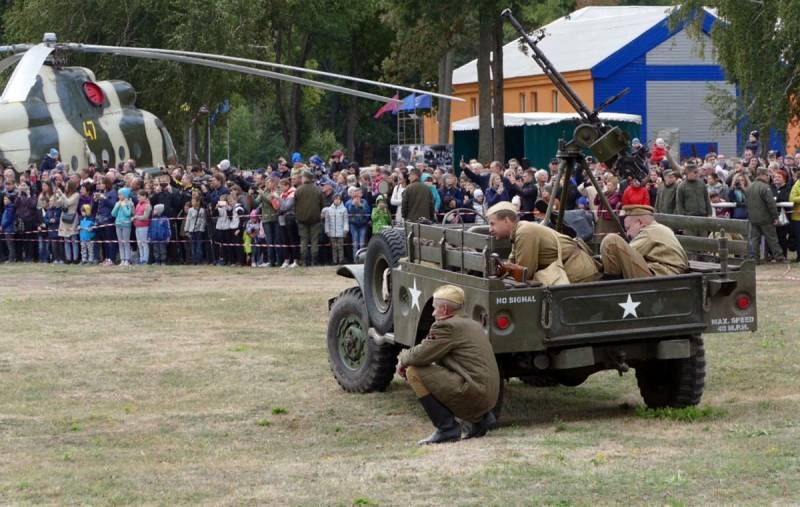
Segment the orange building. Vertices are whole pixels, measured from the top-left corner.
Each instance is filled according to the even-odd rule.
[[[503,93],[504,111],[508,113],[543,112],[558,112],[571,113],[575,111],[546,76],[542,75],[505,79]],[[451,122],[478,115],[478,83],[473,83],[454,85],[453,95],[465,99],[465,102],[453,102],[451,112]],[[594,106],[593,93],[593,83],[590,71],[564,72],[564,76],[575,91],[591,110]],[[424,136],[426,144],[437,144],[438,122],[436,117],[424,117]]]

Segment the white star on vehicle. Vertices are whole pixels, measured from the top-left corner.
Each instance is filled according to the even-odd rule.
[[[417,288],[416,280],[414,277],[413,283],[413,287],[409,289],[410,294],[412,299],[411,308],[416,307],[418,311],[422,311],[421,310],[419,302],[422,291]]]
[[[638,318],[638,315],[636,309],[642,302],[633,302],[630,294],[628,294],[626,303],[619,303],[618,305],[624,309],[624,312],[622,318],[626,318],[628,315],[632,315],[633,317]]]

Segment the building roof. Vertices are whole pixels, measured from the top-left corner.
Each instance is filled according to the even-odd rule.
[[[564,121],[573,120],[577,121],[579,117],[577,113],[527,112],[529,113],[504,113],[504,123],[505,127],[515,127],[533,125],[547,125]],[[642,119],[640,115],[633,114],[615,113],[604,112],[599,114],[599,118],[604,121],[611,122],[628,122],[638,124],[642,124]],[[451,127],[453,131],[466,131],[479,129],[479,116],[473,116],[452,123]]]
[[[559,72],[589,70],[667,18],[672,8],[665,6],[587,6],[557,20],[543,27],[547,35],[538,45]],[[504,79],[526,76],[534,76],[544,74],[536,63],[519,49],[519,38],[504,46],[503,65]],[[477,58],[453,71],[453,85],[477,82]]]

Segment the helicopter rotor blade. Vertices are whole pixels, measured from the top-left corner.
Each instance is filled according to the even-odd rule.
[[[0,46],[0,54],[5,53],[23,53],[35,45],[33,44],[16,44],[12,45],[6,45]]]
[[[186,63],[224,70],[287,81],[299,84],[382,102],[399,102],[398,100],[367,92],[344,87],[332,84],[315,81],[309,79],[238,65],[207,59],[177,55],[138,49],[120,47],[106,48],[68,44],[64,49],[71,49],[91,53],[107,53],[125,56],[149,59],[172,61],[180,63]]]
[[[321,76],[351,81],[369,85],[431,96],[447,100],[464,102],[465,99],[445,94],[427,91],[350,76],[301,67],[231,56],[187,51],[150,48],[123,48],[111,46],[80,44],[79,46],[88,51],[92,49],[102,49],[109,53],[117,49],[129,49],[157,53],[170,54],[238,63],[249,65],[263,66]]]
[[[5,89],[0,97],[0,103],[21,102],[26,99],[31,89],[35,84],[39,70],[54,48],[43,44],[39,44],[32,47],[25,52],[14,70]]]

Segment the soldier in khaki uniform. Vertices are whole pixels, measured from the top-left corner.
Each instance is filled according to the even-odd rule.
[[[485,332],[478,322],[457,313],[464,304],[464,291],[452,285],[445,285],[435,291],[433,297],[433,314],[435,321],[425,339],[413,348],[402,351],[399,357],[398,373],[408,381],[437,430],[427,438],[418,442],[422,445],[452,441],[462,439],[462,427],[455,421],[456,416],[466,423],[465,439],[484,436],[496,421],[491,411],[497,402],[500,384],[499,372],[492,347]]]
[[[688,270],[688,260],[685,251],[670,228],[655,222],[652,207],[644,205],[629,205],[622,208],[625,213],[624,225],[632,242],[628,243],[620,236],[615,234],[606,236],[602,241],[600,249],[605,274],[621,275],[625,278],[634,278],[682,274]]]
[[[594,281],[600,278],[597,265],[587,251],[575,240],[538,223],[520,221],[514,206],[507,202],[500,202],[489,209],[487,215],[490,226],[490,233],[499,239],[511,238],[512,250],[508,260],[510,264],[528,268],[528,276],[531,280],[537,271],[544,269],[558,260],[559,244],[561,248],[561,260],[570,283],[577,283]]]

